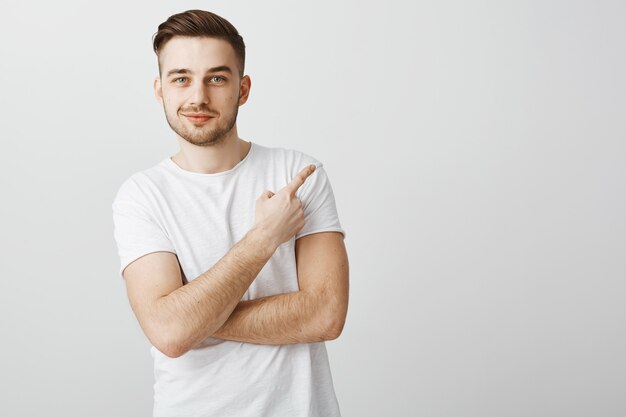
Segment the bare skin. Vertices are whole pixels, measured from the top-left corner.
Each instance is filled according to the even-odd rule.
[[[251,78],[247,75],[239,77],[239,70],[236,56],[230,44],[223,40],[203,37],[199,38],[175,36],[165,44],[159,55],[162,71],[153,83],[155,97],[162,106],[168,123],[176,135],[181,150],[171,159],[185,170],[201,173],[216,173],[231,169],[246,154],[250,144],[239,138],[236,120],[238,113],[238,108],[247,102],[251,88]],[[190,120],[187,115],[204,114],[212,118],[206,120]]]
[[[210,337],[253,343],[271,344],[304,343],[335,339],[341,333],[347,312],[348,300],[348,260],[341,232],[314,233],[297,239],[295,248],[299,291],[247,301],[239,300],[280,244],[290,239],[304,226],[302,204],[294,194],[314,170],[313,166],[303,169],[288,185],[275,194],[268,191],[256,200],[255,224],[245,236],[209,270],[183,285],[180,265],[175,254],[170,252],[155,252],[147,254],[128,265],[123,272],[130,304],[146,336],[159,351],[170,357],[178,357]],[[233,48],[223,40],[205,37],[193,38],[174,36],[163,48],[159,56],[162,72],[154,81],[155,96],[163,106],[167,121],[176,134],[180,145],[180,152],[171,159],[182,168],[197,173],[217,173],[233,168],[247,153],[251,144],[238,137],[236,121],[238,107],[247,102],[251,85],[250,76],[240,76]],[[194,115],[206,115],[206,120],[194,119]]]
[[[348,308],[349,274],[348,260],[342,234],[337,232],[322,232],[305,236],[296,240],[296,257],[299,291],[269,296],[247,301],[241,301],[221,328],[212,337],[249,343],[266,344],[285,344],[318,342],[336,339],[342,332]]]
[[[280,244],[292,238],[304,225],[304,215],[302,203],[295,193],[315,169],[315,165],[308,165],[293,180],[277,193],[266,191],[256,201],[254,226],[240,241],[210,269],[183,286],[172,278],[178,267],[166,262],[162,251],[155,256],[146,255],[130,264],[124,271],[131,306],[147,336],[155,347],[168,356],[178,357],[216,332],[227,320],[252,282]]]

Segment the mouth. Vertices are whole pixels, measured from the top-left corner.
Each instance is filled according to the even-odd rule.
[[[204,123],[208,121],[210,119],[214,117],[212,116],[201,113],[193,113],[189,114],[183,114],[188,120],[194,123]]]

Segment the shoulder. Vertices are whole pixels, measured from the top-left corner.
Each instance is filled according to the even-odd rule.
[[[272,162],[277,166],[283,166],[287,168],[290,173],[297,173],[307,165],[311,164],[315,164],[317,168],[321,168],[324,164],[313,156],[302,151],[290,148],[276,147],[272,147],[255,144],[257,153],[261,159]]]
[[[144,201],[151,190],[160,188],[165,180],[165,159],[150,167],[136,171],[123,180],[118,187],[116,194],[114,198],[114,202],[121,200],[139,202]]]

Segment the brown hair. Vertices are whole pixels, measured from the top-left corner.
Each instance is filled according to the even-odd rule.
[[[161,48],[174,36],[202,37],[209,37],[221,39],[226,41],[231,45],[235,52],[239,65],[239,76],[243,78],[245,62],[245,45],[242,37],[231,23],[225,19],[209,11],[199,10],[195,9],[172,15],[164,22],[158,26],[158,30],[153,36],[153,47],[158,59]],[[161,74],[160,62],[158,62],[159,68],[159,74]]]

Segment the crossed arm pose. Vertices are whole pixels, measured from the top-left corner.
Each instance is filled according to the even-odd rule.
[[[295,246],[299,291],[269,296],[249,301],[239,301],[244,293],[279,246],[294,236],[304,225],[304,214],[301,200],[294,195],[315,169],[315,165],[309,165],[276,194],[266,190],[256,201],[254,226],[216,264],[186,285],[182,285],[182,276],[176,255],[170,252],[154,252],[137,259],[125,268],[124,275],[130,304],[146,336],[157,349],[169,357],[177,358],[209,337],[263,344],[284,344],[317,342],[337,338],[343,329],[348,305],[348,260],[342,236],[340,232],[324,232],[311,234],[296,240]]]

